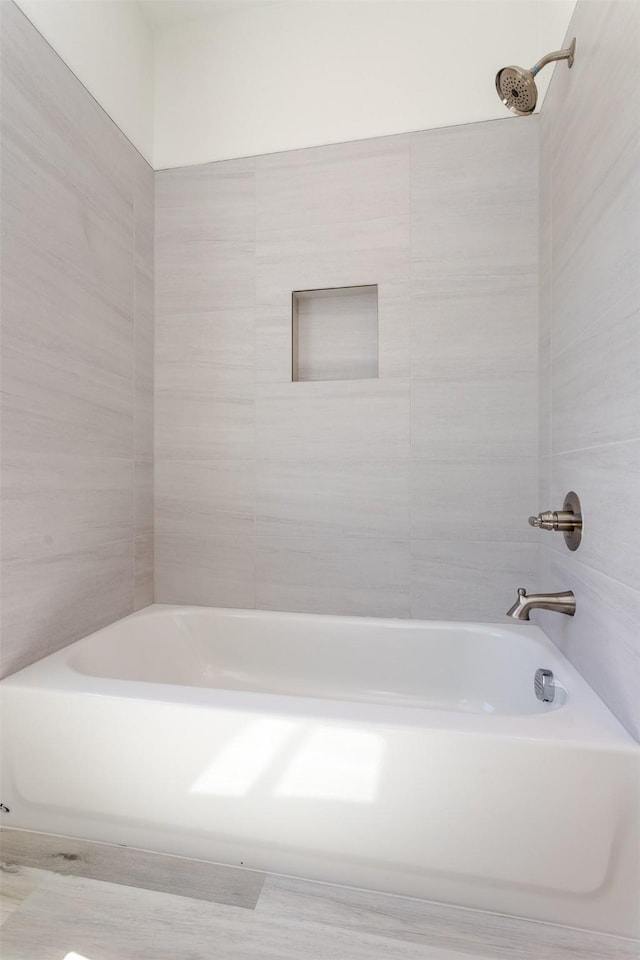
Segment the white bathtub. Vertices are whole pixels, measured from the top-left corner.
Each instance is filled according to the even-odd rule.
[[[638,746],[538,627],[377,620],[155,605],[80,641],[2,681],[4,729],[2,801],[11,811],[2,817],[5,826],[116,843],[262,870],[358,886],[630,936],[638,935]],[[538,666],[552,669],[559,685],[553,705],[535,699],[532,679]]]

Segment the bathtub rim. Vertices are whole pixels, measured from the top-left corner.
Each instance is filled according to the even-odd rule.
[[[557,746],[612,750],[635,753],[640,761],[640,746],[543,630],[536,624],[505,624],[470,621],[439,621],[315,614],[177,604],[154,603],[65,646],[60,649],[0,680],[3,690],[45,691],[49,694],[106,697],[115,701],[136,699],[152,702],[171,702],[196,708],[235,709],[256,713],[278,713],[319,717],[329,720],[427,728],[466,735],[552,742]],[[328,624],[373,624],[386,626],[393,630],[453,628],[505,632],[523,636],[529,634],[548,659],[548,665],[560,672],[558,682],[567,693],[567,701],[561,706],[543,713],[513,714],[470,713],[444,709],[374,703],[289,694],[250,691],[101,677],[77,671],[69,662],[74,651],[114,632],[122,624],[167,613],[187,614],[193,611],[237,619],[297,620],[310,618]]]

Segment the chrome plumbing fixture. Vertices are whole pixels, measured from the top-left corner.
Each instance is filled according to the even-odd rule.
[[[543,609],[558,612],[573,617],[576,607],[575,596],[572,591],[556,593],[527,595],[526,588],[518,588],[518,598],[506,615],[521,621],[531,620],[529,614],[532,609]]]
[[[498,71],[495,82],[497,93],[506,107],[518,116],[527,116],[534,112],[537,101],[537,88],[534,78],[544,66],[553,61],[567,60],[569,69],[573,66],[576,44],[574,37],[569,47],[546,55],[537,62],[530,70],[517,66],[508,66]]]
[[[553,702],[555,695],[555,689],[554,676],[551,670],[543,668],[536,669],[534,680],[534,689],[537,699],[543,702]]]
[[[572,551],[577,550],[581,542],[583,525],[582,510],[580,500],[575,492],[571,491],[565,497],[562,510],[556,511],[545,511],[535,516],[530,516],[528,521],[531,526],[546,530],[563,532],[567,546]]]

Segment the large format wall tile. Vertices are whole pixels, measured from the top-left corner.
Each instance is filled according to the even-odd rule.
[[[256,517],[256,532],[258,536],[297,536],[395,538],[407,539],[409,535],[411,504],[410,497],[410,465],[408,460],[364,460],[353,462],[342,459],[328,461],[306,460],[282,461],[265,460],[258,463]]]
[[[407,348],[410,319],[407,300],[409,275],[409,216],[396,216],[355,221],[347,227],[344,223],[316,225],[313,221],[303,229],[274,230],[269,239],[258,242],[256,248],[256,377],[259,382],[291,381],[291,296],[294,291],[378,284],[379,290],[379,355],[381,376],[409,376],[409,354]]]
[[[178,318],[183,315],[209,314],[215,310],[229,309],[254,305],[254,273],[253,242],[203,241],[197,242],[168,239],[156,243],[157,272],[156,293],[157,316],[160,324],[166,317]]]
[[[134,537],[152,537],[154,528],[154,466],[152,461],[144,460],[135,460],[134,465]]]
[[[154,264],[155,229],[155,173],[142,157],[134,157],[134,227],[135,239],[134,308],[134,365],[135,381],[134,404],[134,483],[135,489],[134,512],[134,609],[139,609],[153,602],[154,467],[153,458],[154,340],[155,273]]]
[[[153,171],[14,4],[2,3],[2,164],[3,405],[2,428],[3,464],[3,670],[12,671],[134,610],[136,532],[147,538],[145,570],[152,555],[153,209]]]
[[[553,639],[636,739],[640,740],[640,702],[637,694],[640,689],[640,592],[581,562],[580,553],[576,555],[548,550],[548,578],[544,588],[552,591],[573,590],[576,596],[576,612],[573,618],[558,616],[540,611],[533,617]]]
[[[221,395],[233,396],[242,393],[253,395],[255,348],[254,339],[254,315],[253,306],[223,309],[213,308],[208,312],[199,314],[182,313],[175,316],[158,316],[155,341],[158,387],[162,388],[166,380],[192,385],[196,377],[201,381],[206,378],[206,386]]]
[[[410,138],[399,136],[332,145],[259,157],[256,164],[257,188],[257,241],[271,240],[275,232],[287,230],[305,233],[311,225],[350,228],[353,223],[409,214]]]
[[[539,453],[540,457],[548,458],[551,453],[551,408],[552,372],[549,345],[542,345],[539,354],[539,367],[538,380],[539,396],[538,405]]]
[[[201,536],[178,533],[171,535],[157,533],[154,540],[155,559],[155,597],[158,602],[197,604],[231,607],[250,608],[255,605],[255,548],[253,536],[224,535]]]
[[[98,210],[93,210],[85,201],[80,190],[56,182],[43,158],[17,146],[10,128],[4,132],[10,141],[4,149],[3,171],[13,186],[5,203],[4,225],[7,250],[11,252],[14,241],[21,245],[20,254],[29,260],[33,259],[42,275],[41,280],[47,282],[46,269],[62,271],[66,283],[59,291],[61,297],[76,294],[75,287],[83,287],[97,302],[98,307],[103,303],[119,313],[119,326],[126,328],[126,321],[131,319],[133,288],[132,258],[133,252],[133,209],[130,185],[128,192],[130,224],[122,228]],[[131,361],[129,350],[124,359]]]
[[[640,513],[637,508],[640,488],[640,440],[623,443],[606,445],[553,456],[551,460],[551,498],[554,504],[561,504],[567,491],[573,488],[578,492],[582,503],[584,522],[583,538],[576,559],[580,562],[637,589],[640,566]],[[560,553],[566,549],[561,537],[552,540],[552,547]]]
[[[156,179],[154,170],[141,155],[135,153],[133,158],[134,174],[133,200],[134,206],[134,223],[136,268],[153,279],[154,272],[155,220],[155,201]]]
[[[548,113],[544,110],[540,116],[540,192],[538,295],[538,320],[539,434],[538,438],[540,458],[548,460],[551,450],[551,328],[552,324],[551,271],[552,188],[550,178],[547,174],[552,159],[552,128]],[[541,503],[547,502],[542,498]]]
[[[640,248],[640,166],[637,161],[640,144],[638,117],[640,110],[640,61],[637,54],[640,37],[640,15],[637,3],[581,3],[572,30],[578,34],[582,52],[571,71],[556,71],[547,107],[553,127],[553,166],[542,173],[550,178],[553,192],[553,246],[554,352],[565,350],[637,283]],[[599,94],[605,82],[611,90],[617,85],[628,93],[613,111]]]
[[[411,406],[412,428],[412,452],[415,457],[462,460],[471,458],[486,459],[514,457],[525,458],[537,452],[536,438],[538,425],[537,378],[535,373],[522,373],[507,371],[500,378],[488,376],[471,380],[463,376],[428,380],[413,380]]]
[[[155,282],[154,259],[154,172],[142,157],[134,157],[135,270],[134,279],[134,356],[135,390],[134,456],[139,460],[153,460],[153,403],[154,381],[154,313],[155,301],[154,286]]]
[[[12,455],[8,453],[3,459],[3,559],[8,560],[21,560],[72,553],[105,543],[130,538],[133,526],[134,490],[133,464],[131,459],[107,459],[95,457],[78,457],[38,453]],[[149,520],[152,507],[150,498],[137,497]]]
[[[536,119],[323,147],[158,174],[157,200],[156,451],[157,491],[156,532],[162,537],[156,582],[157,600],[243,603],[310,611],[409,616],[411,537],[497,541],[497,568],[512,557],[512,543],[533,538],[525,519],[536,505],[537,349],[536,229]],[[378,378],[293,382],[292,292],[374,284],[378,294]],[[211,538],[254,535],[257,539],[255,596],[238,588],[238,576],[225,587],[223,564],[217,566]],[[322,356],[341,358],[340,324],[327,328]],[[460,616],[460,595],[450,591],[450,616]],[[465,604],[467,615],[482,615],[483,605]],[[198,540],[190,557],[184,546],[191,538]]]
[[[573,619],[538,613],[538,620],[627,727],[640,740],[638,701],[640,651],[637,592],[640,485],[640,284],[637,277],[640,258],[640,62],[636,56],[640,39],[640,4],[578,2],[571,28],[580,49],[572,70],[556,70],[542,110],[541,188],[546,199],[541,219],[543,261],[540,276],[541,331],[540,353],[545,365],[541,370],[541,474],[551,486],[542,508],[559,506],[569,488],[580,494],[584,515],[584,538],[577,553],[568,554],[561,538],[554,537],[540,545],[540,587],[552,590],[574,589],[578,609]],[[613,110],[599,94],[605,84],[610,89],[623,84],[626,93]]]
[[[640,275],[637,286],[631,294],[622,299],[578,339],[574,339],[568,347],[554,357],[552,366],[553,452],[557,453],[640,437],[640,306]]]
[[[638,145],[633,145],[625,156],[625,170],[620,173],[617,193],[602,210],[596,222],[577,232],[555,258],[552,281],[552,294],[554,306],[554,352],[566,349],[594,323],[616,304],[638,281],[637,265],[640,260],[640,226],[636,212],[640,207],[640,168],[637,162]]]
[[[162,171],[156,175],[156,202],[155,471],[155,598],[160,601],[252,607],[255,599],[254,539],[255,491],[254,317],[255,309],[255,184],[253,160],[240,160],[181,170]]]
[[[527,543],[425,541],[413,540],[412,617],[441,620],[475,620],[504,623],[506,611],[516,599],[518,586],[531,587],[537,578],[537,550],[535,544]]]
[[[512,541],[535,540],[539,534],[528,526],[527,519],[532,512],[538,512],[538,460],[532,456],[528,458],[447,461],[443,460],[414,460],[412,482],[412,534],[415,539]]]
[[[255,190],[254,177],[255,159],[249,158],[160,171],[156,175],[157,241],[213,241],[236,242],[253,241],[255,233]]]
[[[395,137],[309,149],[256,159],[256,375],[258,381],[291,381],[291,295],[292,291],[376,284],[379,288],[379,376],[409,376],[409,327],[408,300],[410,216],[410,137]]]
[[[6,220],[3,225],[3,347],[27,354],[34,354],[64,370],[99,378],[118,377],[128,379],[133,377],[133,356],[132,289],[129,308],[125,309],[111,301],[104,291],[97,290],[92,275],[99,274],[105,265],[96,263],[83,273],[77,270],[72,277],[64,268],[64,258],[73,254],[68,249],[62,254],[56,219],[29,238],[24,238]],[[12,178],[3,163],[4,197]],[[77,245],[84,251],[87,239],[82,232]],[[131,250],[122,249],[117,254],[131,260]],[[62,207],[58,214],[64,223],[68,212]],[[51,248],[47,249],[47,231],[52,232]],[[87,315],[93,317],[93,323],[87,324]],[[3,210],[9,204],[3,200]]]
[[[255,461],[218,459],[210,461],[159,461],[156,465],[155,490],[156,531],[160,535],[178,534],[183,536],[252,535],[254,531],[255,499]]]
[[[465,377],[471,379],[490,377],[501,378],[513,371],[531,372],[537,370],[538,334],[537,311],[537,278],[535,272],[512,275],[485,276],[479,275],[450,275],[434,276],[423,272],[423,262],[416,262],[413,269],[411,310],[412,314],[412,377],[420,379]]]
[[[566,299],[554,319],[557,347],[563,349],[616,301],[637,275],[640,229],[636,212],[640,182],[638,164],[640,64],[637,55],[640,33],[637,3],[600,3],[583,3],[576,18],[575,33],[579,27],[582,56],[576,59],[573,69],[555,77],[548,109],[554,124],[552,185],[554,216],[554,258],[558,267],[570,270],[577,282],[569,281],[562,292]],[[599,94],[604,83],[625,88],[627,94],[613,111]]]
[[[134,454],[140,459],[153,459],[153,409],[154,387],[154,315],[153,278],[137,266],[135,282],[134,333],[135,410],[134,435]],[[153,264],[152,257],[149,264]]]
[[[134,544],[134,610],[139,610],[154,602],[154,534],[136,537]]]
[[[2,565],[3,595],[2,618],[3,648],[2,675],[12,672],[132,612],[134,588],[134,554],[133,541],[129,539],[63,554],[26,560],[4,561]]]
[[[132,231],[131,210],[131,160],[137,155],[123,134],[26,18],[13,3],[2,3],[3,58],[3,153],[5,157],[18,149],[45,166],[50,180],[78,193],[87,212],[96,213],[117,230],[130,235]]]
[[[258,284],[258,294],[264,298],[256,305],[256,381],[261,382],[292,382],[292,293],[298,290],[331,288],[339,285],[336,271],[329,271],[312,279],[293,272],[283,278],[273,296]],[[377,331],[378,375],[379,379],[406,378],[410,375],[410,288],[407,269],[398,269],[397,276],[388,280],[380,279],[381,271],[375,267],[361,270],[345,268],[343,261],[340,271],[344,283],[350,286],[367,285],[367,278],[377,278],[378,320]],[[340,338],[325,335],[326,350],[339,356]]]
[[[43,453],[128,458],[133,454],[133,381],[115,376],[103,382],[80,372],[73,372],[26,354],[3,349],[2,367],[4,400],[3,409],[3,435],[7,453],[28,454],[38,451]]]
[[[253,399],[219,397],[216,392],[192,387],[178,387],[173,379],[166,376],[163,384],[156,387],[155,400],[155,457],[157,461],[167,460],[212,459],[248,459],[254,457],[255,443],[254,425],[255,415]]]
[[[301,537],[258,537],[256,543],[256,607],[267,609],[368,616],[408,617],[410,613],[410,550],[408,541]]]
[[[551,456],[540,456],[538,466],[538,495],[537,508],[532,512],[536,513],[549,509],[554,509],[551,505]],[[551,542],[541,541],[547,548],[551,548]]]
[[[451,127],[414,134],[412,138],[412,261],[421,261],[422,269],[436,276],[520,274],[535,270],[537,262],[538,170],[538,124],[528,118]]]
[[[581,3],[570,33],[580,33],[580,41],[584,54],[575,60],[571,71],[558,71],[555,75],[548,113],[554,121],[554,134],[552,144],[554,169],[550,184],[562,193],[562,203],[554,210],[554,224],[559,245],[564,246],[567,236],[573,234],[577,223],[602,201],[616,160],[638,136],[637,113],[637,84],[626,88],[629,94],[614,112],[600,96],[603,76],[615,86],[637,81],[640,71],[637,56],[637,44],[640,39],[640,24],[634,4],[617,4],[608,0],[601,0],[597,3]],[[574,176],[579,165],[580,177]],[[588,163],[581,162],[588,154]]]
[[[283,291],[366,285],[408,278],[409,234],[410,218],[406,216],[392,216],[369,220],[356,221],[347,229],[344,224],[309,224],[304,231],[288,230],[274,231],[268,240],[259,241],[256,245],[256,300],[258,304],[279,303]]]
[[[257,387],[256,406],[257,450],[259,458],[277,460],[301,459],[359,461],[366,459],[403,459],[409,457],[409,382],[400,380],[363,380],[357,381],[304,382],[289,384],[264,384]]]

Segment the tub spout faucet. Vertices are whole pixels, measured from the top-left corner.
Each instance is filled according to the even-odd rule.
[[[571,616],[575,615],[576,604],[574,592],[570,591],[556,593],[527,595],[526,589],[521,587],[518,591],[518,599],[511,608],[507,611],[507,615],[517,620],[530,620],[529,612],[533,609],[546,609]]]

